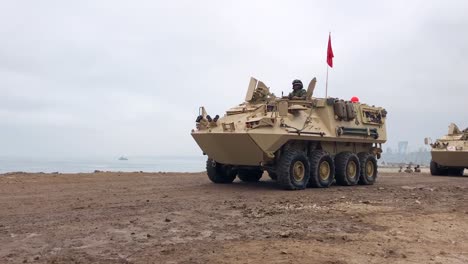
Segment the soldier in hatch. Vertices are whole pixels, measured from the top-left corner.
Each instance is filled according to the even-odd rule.
[[[293,88],[293,92],[290,93],[288,97],[289,97],[289,99],[301,100],[305,100],[306,98],[306,91],[307,90],[303,89],[303,85],[301,81],[301,80],[296,79],[292,82]]]

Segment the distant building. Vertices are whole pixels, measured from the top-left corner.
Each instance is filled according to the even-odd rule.
[[[398,153],[392,152],[386,152],[382,153],[382,157],[381,162],[383,161],[387,164],[407,164],[411,163],[417,165],[429,165],[431,158],[430,152],[424,149],[419,149],[419,151],[415,151],[404,153],[396,152]]]
[[[393,150],[389,147],[386,149],[386,153],[391,154],[393,154]]]
[[[398,142],[398,153],[402,154],[406,154],[407,153],[408,145],[408,141],[402,141]]]

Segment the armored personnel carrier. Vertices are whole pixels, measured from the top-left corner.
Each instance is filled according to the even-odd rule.
[[[251,77],[244,103],[227,110],[222,117],[209,115],[204,107],[200,107],[199,115],[196,119],[196,127],[191,134],[203,152],[208,157],[206,167],[209,179],[215,183],[232,183],[237,176],[241,181],[250,182],[259,181],[265,171],[284,189],[295,190],[310,187],[326,188],[335,182],[340,185],[373,184],[377,176],[377,161],[382,152],[382,145],[387,139],[385,122],[387,113],[385,109],[357,102],[352,102],[334,98],[316,98],[312,96],[316,82],[315,77],[309,84],[305,98],[276,97],[263,82]]]
[[[468,128],[462,131],[454,124],[450,124],[448,134],[435,141],[435,143],[431,143],[429,138],[425,138],[425,144],[430,144],[431,148],[431,155],[430,170],[432,175],[440,176],[441,175],[453,175],[460,176],[464,174],[464,169],[468,167]]]

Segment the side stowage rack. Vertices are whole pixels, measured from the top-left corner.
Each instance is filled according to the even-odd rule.
[[[347,103],[346,101],[346,105],[347,119],[349,121],[354,120],[356,117],[356,112],[354,106],[354,104],[353,103],[348,101]]]
[[[356,117],[356,112],[354,106],[352,102],[347,102],[343,100],[335,100],[333,104],[334,111],[336,119],[341,120],[350,121],[355,119]]]
[[[345,127],[341,126],[343,127],[337,127],[337,129],[336,131],[338,136],[345,135],[356,135],[369,136],[375,139],[377,139],[379,136],[377,129],[378,128],[357,128]]]
[[[336,100],[334,103],[334,110],[335,116],[337,119],[342,120],[347,119],[347,110],[345,102],[342,100]]]

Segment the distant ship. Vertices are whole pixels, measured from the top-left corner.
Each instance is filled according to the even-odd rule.
[[[121,156],[121,158],[120,156],[118,160],[124,161],[128,160],[128,158],[123,156]]]

